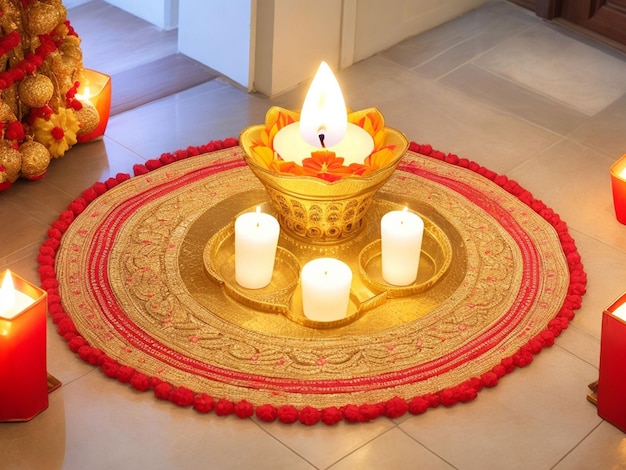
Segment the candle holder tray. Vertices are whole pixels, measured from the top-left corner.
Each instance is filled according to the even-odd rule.
[[[268,286],[258,289],[250,289],[240,286],[235,279],[235,250],[234,219],[211,236],[203,251],[203,260],[206,273],[212,281],[222,287],[225,294],[243,306],[265,313],[281,314],[297,324],[310,328],[327,329],[345,326],[358,320],[386,303],[389,299],[413,296],[425,293],[439,282],[447,273],[454,257],[451,242],[443,229],[423,213],[419,214],[424,221],[424,231],[417,280],[406,286],[396,286],[386,283],[382,277],[380,237],[380,219],[385,212],[403,208],[398,204],[377,197],[365,218],[365,227],[359,235],[348,241],[330,246],[308,243],[290,236],[289,232],[281,231],[278,244],[272,280]],[[306,317],[303,312],[300,276],[301,267],[310,260],[319,257],[334,257],[340,259],[350,266],[353,274],[348,311],[344,318],[331,321],[319,321]],[[262,203],[264,212],[273,213],[272,207]],[[253,206],[243,212],[255,211]]]

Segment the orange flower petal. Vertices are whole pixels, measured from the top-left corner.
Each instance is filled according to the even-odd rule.
[[[307,174],[302,167],[294,162],[276,161],[277,171],[281,173],[292,174],[292,175],[301,176]]]

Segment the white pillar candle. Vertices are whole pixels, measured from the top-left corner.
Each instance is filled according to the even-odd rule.
[[[344,165],[348,166],[353,163],[364,163],[364,160],[374,151],[374,143],[372,137],[362,128],[352,123],[348,123],[345,136],[338,144],[324,149],[333,152],[339,157],[344,158]],[[274,149],[283,160],[288,161],[292,161],[298,164],[302,165],[303,159],[311,157],[311,152],[324,150],[321,145],[315,146],[309,144],[302,139],[300,131],[300,123],[296,122],[288,125],[279,130],[274,138],[273,145]]]
[[[341,261],[333,258],[318,258],[306,263],[302,269],[301,276],[302,297],[304,314],[308,319],[319,321],[332,321],[344,318],[348,311],[352,273],[348,265]]]
[[[278,222],[273,216],[261,212],[258,206],[256,212],[243,214],[238,217],[235,222],[235,274],[236,282],[243,287],[250,289],[257,289],[265,287],[270,284],[273,272],[277,245],[280,230]]]
[[[613,315],[620,319],[624,321],[626,321],[626,302],[618,307],[614,310]]]
[[[385,214],[381,220],[381,240],[382,274],[383,278],[387,283],[398,286],[405,286],[414,282],[417,278],[424,226],[423,220],[417,214],[409,212],[406,207],[401,211],[392,211]]]

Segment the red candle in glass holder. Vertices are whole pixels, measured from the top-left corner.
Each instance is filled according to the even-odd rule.
[[[616,217],[619,222],[626,225],[626,154],[611,166],[610,170],[611,176],[613,197]]]
[[[626,292],[617,299],[617,300],[604,310],[602,317],[601,343],[597,397],[598,415],[626,433],[626,377],[624,373],[624,365],[626,361]]]
[[[100,119],[96,128],[92,132],[77,137],[78,142],[86,142],[95,139],[104,135],[108,123],[111,106],[111,77],[105,74],[89,69],[83,69],[83,80],[78,88],[76,98],[82,101],[87,100],[97,109]]]
[[[18,276],[12,274],[7,270],[2,277],[3,281],[0,290],[0,422],[15,421],[28,421],[48,407],[48,380],[46,362],[46,337],[47,293]]]

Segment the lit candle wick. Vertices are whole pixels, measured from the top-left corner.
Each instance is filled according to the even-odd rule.
[[[325,146],[324,139],[325,141],[325,136],[324,132],[325,130],[324,128],[320,128],[318,131],[318,137],[322,148],[326,148]]]

